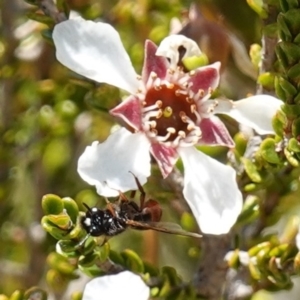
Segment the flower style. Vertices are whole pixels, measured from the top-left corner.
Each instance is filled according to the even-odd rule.
[[[145,55],[142,76],[138,76],[135,72],[118,34],[109,24],[86,21],[80,18],[66,21],[56,25],[53,34],[57,58],[63,64],[74,71],[93,80],[115,85],[131,94],[119,105],[111,110],[111,114],[122,119],[127,125],[129,130],[122,128],[112,133],[104,143],[95,142],[85,150],[78,162],[78,172],[85,181],[96,186],[98,194],[106,196],[116,196],[118,190],[125,191],[137,188],[133,178],[127,171],[133,172],[143,185],[150,174],[150,153],[154,156],[164,177],[168,176],[180,155],[184,166],[184,195],[203,233],[218,234],[227,233],[235,222],[242,208],[242,197],[236,182],[236,173],[231,167],[222,164],[197,150],[196,145],[223,146],[234,147],[234,143],[223,123],[215,114],[221,113],[229,115],[241,123],[251,127],[261,134],[273,133],[271,119],[281,105],[281,101],[268,95],[254,96],[237,101],[219,100],[208,99],[219,83],[219,73],[220,63],[216,63],[187,72],[183,63],[186,58],[201,55],[200,50],[195,42],[181,35],[173,35],[164,39],[159,47],[149,40],[145,44]]]
[[[138,275],[128,271],[125,271],[115,275],[108,275],[96,278],[91,280],[86,286],[83,295],[82,300],[114,299],[135,300],[148,300],[150,296],[150,290],[149,288]]]

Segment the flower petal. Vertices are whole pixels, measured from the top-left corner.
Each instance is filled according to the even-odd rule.
[[[185,148],[180,148],[178,151],[183,161],[184,167],[184,195],[200,227],[202,232],[209,234],[227,234],[236,221],[238,216],[241,211],[243,202],[242,195],[238,188],[235,176],[236,176],[234,169],[229,166],[224,165],[197,150],[195,147],[189,147]]]
[[[250,127],[257,131],[260,134],[275,134],[272,125],[272,119],[280,108],[282,101],[274,97],[267,95],[258,95],[256,96],[252,96],[241,100],[235,101],[221,100],[217,99],[218,105],[214,109],[213,114],[221,113],[226,114],[230,116],[240,123]]]
[[[199,56],[201,55],[201,51],[198,46],[196,42],[182,35],[170,35],[162,40],[162,41],[156,52],[156,55],[161,56],[163,56],[169,59],[170,59],[170,63],[171,67],[176,68],[178,64],[182,59],[186,57]],[[181,56],[180,47],[182,47],[186,50],[183,56]]]
[[[139,83],[135,72],[131,63],[130,59],[123,46],[118,33],[113,27],[108,24],[99,22],[87,21],[81,18],[77,18],[62,22],[56,25],[53,32],[53,38],[56,49],[56,57],[62,64],[79,74],[93,80],[110,84],[123,89],[131,93],[135,93],[139,87]]]
[[[152,41],[148,40],[147,40],[145,44],[145,55],[143,68],[142,75],[143,82],[146,84],[148,80],[151,73],[151,72],[155,72],[158,77],[158,78],[163,79],[165,78],[167,72],[168,62],[166,58],[161,56],[156,56],[157,47]]]
[[[129,271],[125,271],[115,275],[108,275],[96,278],[91,280],[85,287],[83,294],[82,300],[114,299],[131,300],[148,300],[150,296],[150,291],[149,287],[145,284],[141,277]]]
[[[150,150],[152,154],[156,160],[164,178],[165,178],[169,175],[173,168],[178,158],[178,154],[176,150],[174,148],[165,146],[165,145],[157,143],[152,143],[151,146]]]
[[[219,61],[215,63],[207,66],[201,67],[194,71],[197,72],[190,78],[189,83],[192,83],[191,90],[195,93],[197,94],[200,89],[202,93],[200,100],[201,99],[203,99],[206,95],[210,96],[213,90],[219,85],[220,77],[220,67],[221,65]]]
[[[147,178],[150,174],[150,166],[149,141],[143,133],[132,134],[123,127],[110,135],[106,141],[100,144],[96,142],[86,148],[84,152],[78,160],[78,172],[82,178],[84,180],[90,184],[96,186],[98,194],[109,197],[117,196],[119,191],[125,192],[125,191],[137,189],[136,183],[133,176],[128,172],[130,171],[137,177],[142,185],[146,182]]]
[[[212,146],[226,146],[231,148],[235,146],[235,144],[230,135],[227,129],[223,123],[218,117],[214,116],[211,117],[202,119],[200,124],[199,125],[201,129],[202,133],[201,139],[199,140],[199,144],[207,145]]]
[[[132,127],[137,130],[141,130],[142,119],[141,112],[141,105],[140,100],[136,97],[132,95],[131,95],[117,106],[111,110],[110,109],[110,113],[114,116],[121,118],[123,120]]]

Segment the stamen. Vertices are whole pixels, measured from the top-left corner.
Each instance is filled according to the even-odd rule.
[[[162,107],[163,103],[163,101],[161,100],[157,100],[156,103],[157,107],[160,108]]]
[[[168,127],[166,130],[171,133],[174,134],[176,133],[176,129],[172,127]]]
[[[194,113],[197,109],[197,108],[196,104],[192,104],[190,107],[191,112]]]
[[[213,113],[214,110],[219,104],[217,100],[216,100],[208,107],[207,112],[209,113]]]
[[[190,131],[194,130],[195,128],[195,124],[191,122],[190,122],[187,127],[187,130]]]
[[[158,77],[156,73],[152,71],[150,75],[150,77],[154,80]]]
[[[166,85],[168,89],[173,89],[174,88],[174,84],[173,83],[169,83],[169,81]]]
[[[156,129],[152,128],[152,130],[151,128],[149,132],[151,136],[152,137],[157,137],[158,131]]]
[[[183,131],[179,131],[178,133],[178,137],[179,136],[182,138],[186,138],[186,133]]]
[[[191,77],[194,76],[196,72],[194,71],[196,70],[193,70],[189,72],[189,74]]]
[[[179,144],[181,148],[182,147],[189,147],[193,146],[198,142],[198,138],[197,140],[195,139],[194,139],[190,141],[185,140],[181,140]]]
[[[196,108],[194,111],[191,112],[196,116],[197,120],[197,123],[200,123],[201,119],[201,115],[200,114],[197,110]]]
[[[150,111],[145,113],[144,116],[144,120],[147,121],[151,118],[155,118],[153,117],[157,118],[161,117],[162,113],[162,111],[161,110],[158,110],[154,111]]]
[[[155,117],[158,119],[162,117],[163,116],[163,112],[161,108],[158,112],[157,116]]]
[[[169,132],[164,136],[158,136],[156,137],[157,141],[161,142],[165,142],[170,137],[172,133],[170,132]]]
[[[156,128],[157,124],[157,122],[155,121],[149,121],[148,123],[151,129],[152,129]]]
[[[175,70],[169,68],[168,71],[169,74],[172,75],[175,73]]]
[[[158,100],[156,103],[150,106],[144,107],[142,108],[142,112],[144,113],[155,109],[156,110],[161,107],[162,103],[162,101]],[[148,103],[144,102],[143,101],[143,105],[145,105]]]
[[[183,95],[187,95],[187,91],[179,90],[179,89],[175,91],[175,95],[178,96]]]
[[[174,140],[171,145],[174,147],[178,147],[180,142],[183,138],[183,137],[178,134],[176,138]]]

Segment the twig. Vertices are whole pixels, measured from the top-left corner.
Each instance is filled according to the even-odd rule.
[[[53,1],[54,0],[40,0],[38,1],[39,7],[44,13],[46,15],[52,18],[55,22],[55,23],[59,23],[64,21],[68,19],[65,13],[64,12],[60,12],[57,7]]]

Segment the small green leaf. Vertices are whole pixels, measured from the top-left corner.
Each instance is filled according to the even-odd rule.
[[[288,149],[289,151],[299,153],[300,151],[300,144],[295,138],[291,138],[288,142]]]
[[[250,179],[254,182],[259,183],[262,181],[262,178],[258,171],[256,165],[249,159],[244,157],[240,157],[241,161],[243,164],[245,168],[245,170]]]
[[[208,64],[209,62],[208,57],[203,53],[199,56],[187,57],[182,59],[182,61],[185,67],[189,70],[194,70],[202,66],[204,66]]]
[[[162,269],[162,273],[167,276],[169,283],[170,281],[171,286],[175,286],[179,284],[181,280],[179,278],[176,271],[173,267],[165,266]]]
[[[281,162],[278,154],[275,149],[276,149],[275,140],[271,138],[268,138],[264,140],[260,146],[260,151],[261,155],[267,162],[275,164],[279,164]]]
[[[48,215],[53,214],[53,215],[62,213],[64,207],[62,199],[58,196],[53,194],[48,194],[42,197],[42,207],[45,214]]]
[[[69,197],[66,197],[62,198],[63,205],[68,214],[73,222],[74,223],[76,223],[77,218],[79,211],[77,203],[71,198]]]
[[[83,255],[79,257],[78,264],[79,265],[83,268],[92,267],[97,259],[98,259],[98,254],[94,252],[90,253],[86,255]]]
[[[269,72],[265,72],[265,73],[260,74],[257,80],[257,82],[267,89],[272,90],[274,87],[275,76],[274,74]]]
[[[51,268],[56,270],[63,274],[68,275],[72,274],[76,269],[76,265],[70,263],[68,259],[65,257],[55,252],[53,252],[49,254],[47,258],[47,262],[48,264]]]
[[[270,249],[271,245],[271,243],[267,241],[268,242],[263,242],[254,246],[248,250],[248,252],[249,256],[254,257],[252,256],[256,256],[259,252],[260,251],[264,249]]]
[[[9,299],[10,300],[23,300],[23,298],[24,292],[20,291],[21,290],[17,290],[13,292]]]
[[[238,218],[238,222],[250,222],[258,217],[260,213],[259,210],[259,198],[256,196],[251,196],[251,195],[246,198],[242,211],[239,216]]]
[[[284,152],[285,156],[289,163],[294,167],[298,167],[299,165],[299,160],[298,162],[297,158],[294,157],[294,153],[289,151],[286,147],[284,150]]]
[[[53,26],[55,24],[54,20],[50,17],[43,14],[38,13],[34,12],[35,13],[29,12],[31,13],[27,13],[27,17],[32,20],[37,21],[37,22],[45,24],[49,26]]]
[[[264,4],[263,0],[247,0],[248,5],[262,18],[266,18],[268,15],[268,14],[264,6]]]
[[[144,267],[143,262],[139,256],[133,251],[129,249],[123,250],[121,254],[124,260],[125,264],[125,266],[130,270],[134,272],[141,273],[145,272],[144,271]]]

